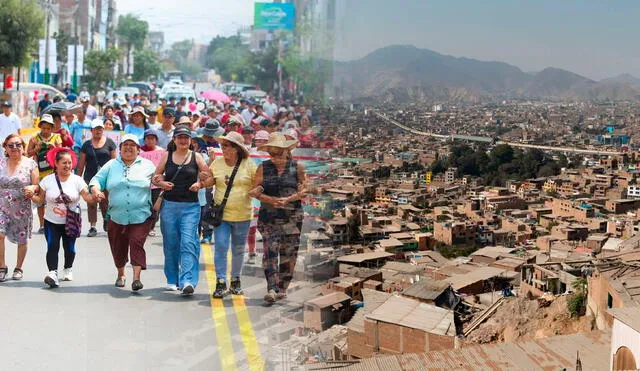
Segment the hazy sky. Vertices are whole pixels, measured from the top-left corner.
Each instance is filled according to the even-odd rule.
[[[506,0],[335,0],[338,4],[338,34],[336,38],[336,57],[343,60],[358,58],[380,47],[393,44],[411,44],[445,54],[488,60],[504,61],[527,71],[537,71],[549,66],[566,69],[594,79],[608,77],[627,72],[640,77],[640,48],[637,41],[640,36],[640,1],[630,0],[603,1],[597,0],[538,0],[534,1]],[[253,0],[205,0],[195,1],[155,0],[151,2],[117,0],[119,14],[133,12],[149,22],[152,30],[164,30],[167,43],[189,38],[205,43],[217,34],[230,35],[240,26],[250,25],[253,21]]]

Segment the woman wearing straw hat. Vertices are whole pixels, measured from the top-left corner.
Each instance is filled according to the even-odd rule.
[[[146,120],[149,117],[142,106],[135,106],[129,116],[130,124],[126,126],[124,130],[125,134],[132,134],[136,135],[139,139],[139,143],[141,146],[144,142],[144,131],[150,128]]]
[[[263,265],[267,282],[267,294],[264,298],[266,302],[270,304],[278,300],[286,298],[286,291],[293,277],[299,246],[303,216],[301,204],[301,199],[305,196],[306,188],[306,175],[303,166],[291,158],[291,150],[297,145],[297,140],[287,140],[282,133],[270,133],[268,142],[257,148],[269,153],[271,159],[264,162],[258,167],[255,179],[255,187],[249,194],[257,198],[261,203],[258,220],[258,228],[263,238]]]
[[[230,292],[237,295],[242,295],[242,290],[240,278],[243,266],[245,246],[252,216],[253,208],[249,191],[253,186],[256,170],[256,164],[251,160],[242,135],[236,132],[229,132],[224,136],[216,138],[222,148],[223,156],[214,160],[210,167],[213,178],[204,183],[206,188],[215,184],[214,205],[222,205],[226,196],[221,225],[215,227],[214,237],[215,241],[214,259],[216,274],[216,287],[213,294],[213,298],[222,298]],[[231,276],[229,292],[227,286],[227,254],[230,247],[232,256],[231,263]]]
[[[67,217],[70,212],[80,213],[79,204],[81,196],[88,203],[95,201],[88,191],[87,185],[83,179],[71,171],[77,166],[77,158],[75,152],[69,148],[57,147],[47,153],[46,159],[54,170],[54,174],[49,174],[40,181],[40,192],[32,197],[32,201],[39,203],[46,202],[44,229],[45,238],[47,242],[47,250],[46,259],[49,272],[45,277],[44,282],[53,288],[59,286],[58,269],[58,256],[61,239],[64,251],[64,269],[62,277],[63,281],[73,281],[72,268],[76,253],[75,248],[76,235],[69,235],[66,230]]]

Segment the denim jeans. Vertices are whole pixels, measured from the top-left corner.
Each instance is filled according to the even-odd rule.
[[[215,246],[214,247],[214,260],[216,275],[217,279],[222,279],[227,281],[227,255],[230,245],[232,254],[231,277],[240,277],[244,258],[245,245],[250,225],[250,221],[236,222],[231,222],[223,221],[219,226],[214,229]]]
[[[165,260],[164,265],[164,273],[168,284],[174,284],[181,288],[188,283],[196,287],[199,279],[199,267],[200,245],[198,238],[198,225],[200,217],[200,207],[198,202],[175,202],[164,200],[160,214],[160,225],[163,238],[163,247]]]

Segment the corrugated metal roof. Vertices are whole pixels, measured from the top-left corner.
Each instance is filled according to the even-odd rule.
[[[609,331],[595,331],[568,335],[558,336],[515,343],[502,343],[471,346],[455,349],[417,354],[407,354],[392,356],[380,356],[375,358],[363,359],[356,364],[341,364],[319,363],[306,366],[308,370],[382,371],[401,370],[467,370],[471,371],[486,370],[551,370],[574,369],[578,354],[584,370],[604,370],[609,369],[609,363],[610,341],[611,335]]]
[[[358,254],[353,254],[339,257],[337,262],[352,263],[360,263],[367,260],[371,260],[384,258],[389,257],[394,255],[383,251],[377,251],[375,252],[364,253]]]
[[[510,272],[504,269],[494,267],[487,266],[481,267],[467,273],[452,275],[444,280],[451,284],[453,288],[457,290],[463,288],[476,282],[485,280],[489,279],[493,277],[500,276],[507,278],[512,276],[514,272]]]
[[[317,298],[315,298],[307,301],[306,304],[311,304],[323,308],[351,299],[349,296],[341,292],[334,292]]]
[[[440,281],[425,279],[418,282],[403,290],[402,293],[404,295],[426,300],[434,300],[445,290],[449,287],[448,282],[444,281]]]
[[[421,330],[431,333],[441,335],[455,336],[455,328],[453,312],[433,305],[425,304],[413,299],[397,296],[391,296],[388,300],[370,313],[365,316],[366,318],[379,321],[390,323]]]
[[[616,319],[632,328],[637,331],[640,331],[640,308],[636,307],[629,307],[627,308],[617,308],[609,309],[608,312],[610,314]]]

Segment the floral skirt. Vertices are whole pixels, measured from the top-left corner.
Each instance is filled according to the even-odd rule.
[[[11,209],[0,208],[0,234],[6,235],[10,242],[18,244],[26,244],[31,237],[33,217],[30,202],[28,203],[13,204]]]

